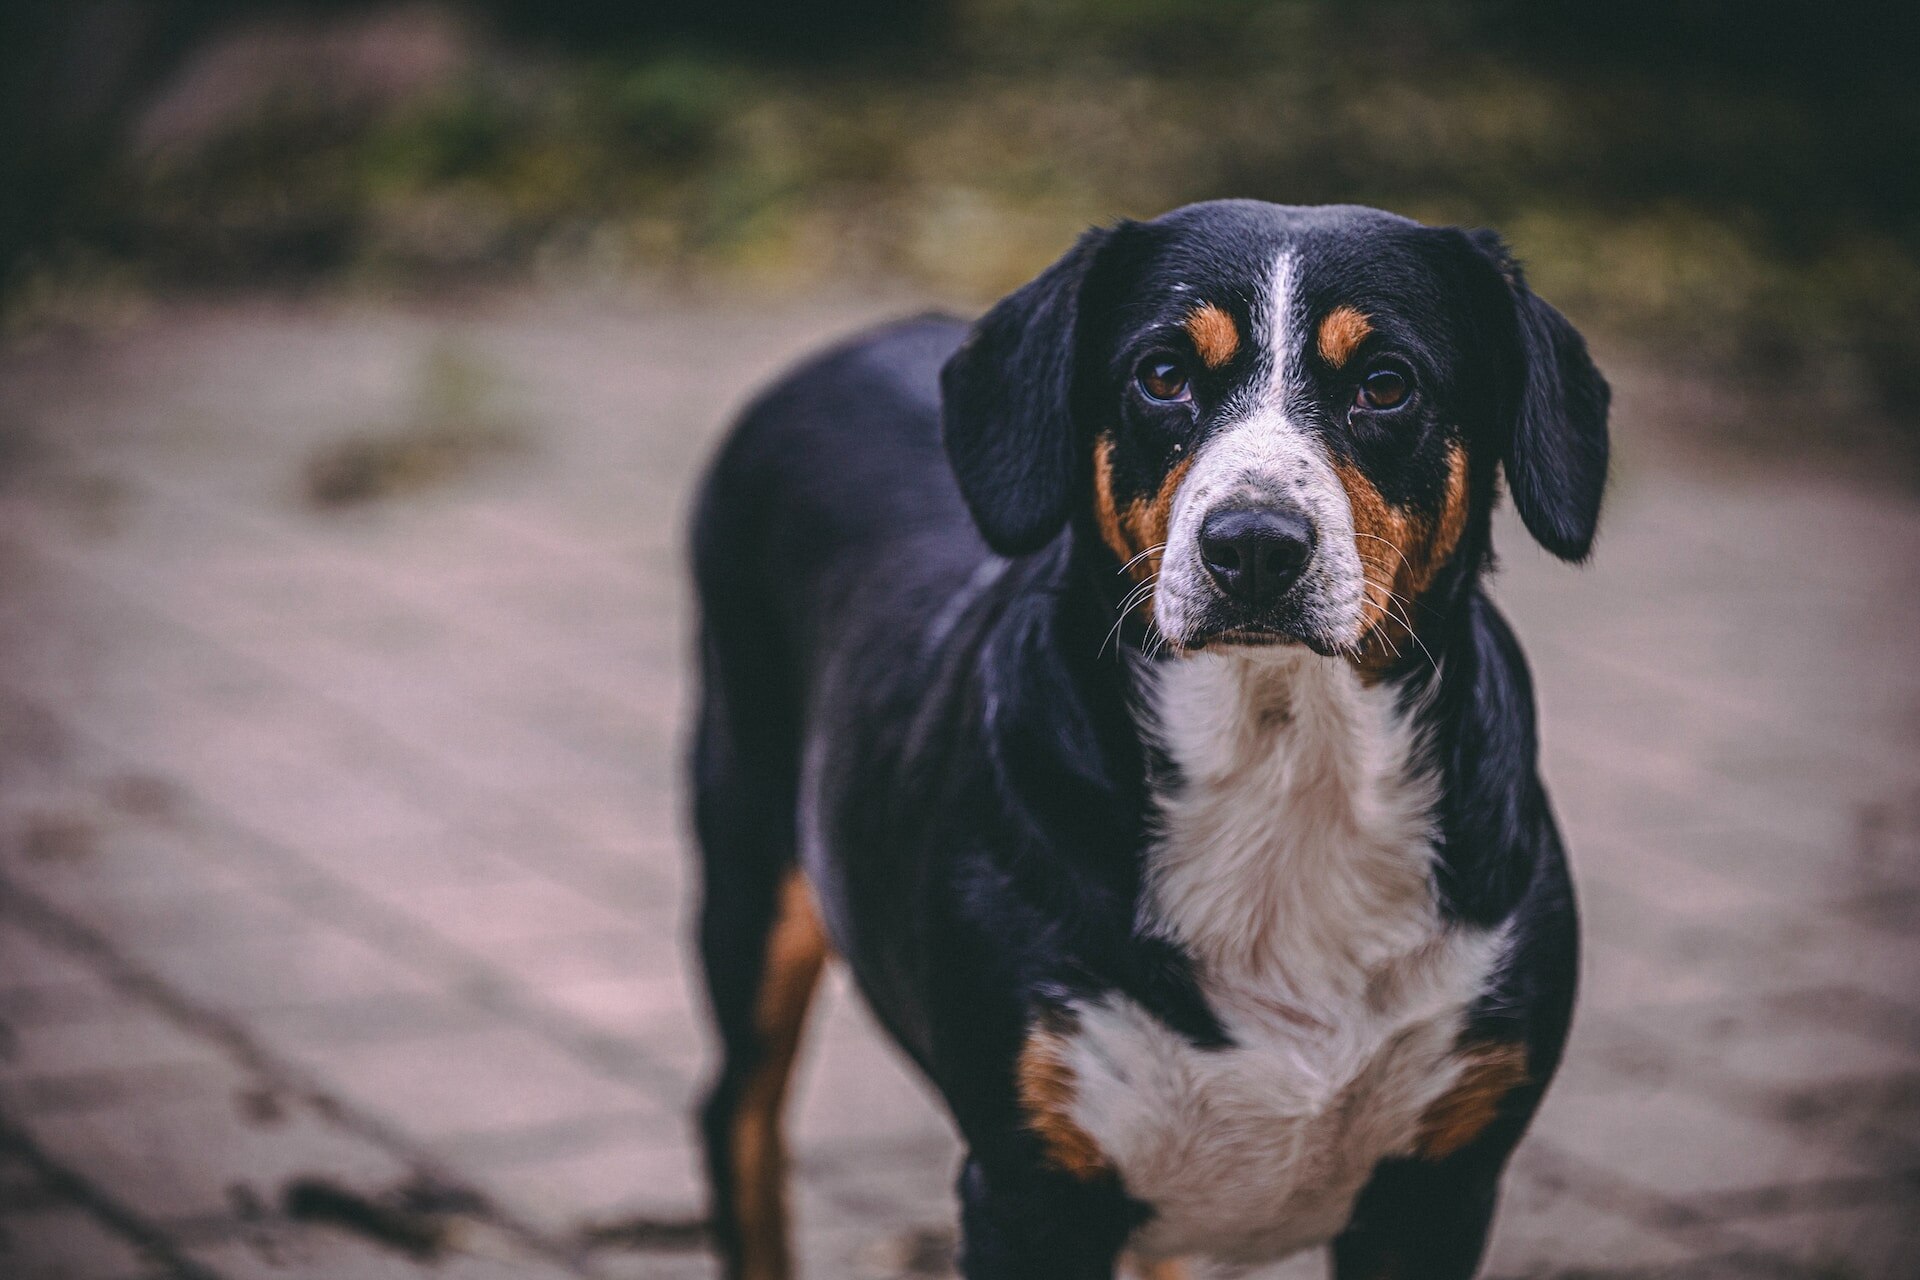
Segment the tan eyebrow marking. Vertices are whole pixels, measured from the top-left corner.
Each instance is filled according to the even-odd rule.
[[[1328,312],[1319,326],[1316,348],[1322,359],[1335,368],[1344,365],[1361,343],[1372,331],[1370,321],[1363,313],[1350,305],[1341,305]]]
[[[1239,348],[1239,333],[1233,319],[1222,309],[1211,302],[1201,304],[1186,319],[1185,326],[1203,363],[1210,369],[1220,368],[1233,358]]]

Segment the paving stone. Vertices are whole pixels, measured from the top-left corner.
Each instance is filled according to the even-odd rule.
[[[1849,1032],[1780,1013],[1778,1002],[1746,999],[1684,1005],[1664,1005],[1640,1010],[1633,1020],[1637,1028],[1662,1038],[1675,1052],[1744,1082],[1777,1088],[1862,1080],[1900,1074],[1920,1074],[1920,1052],[1896,1040]]]
[[[1720,979],[1691,965],[1673,963],[1672,958],[1637,945],[1618,943],[1603,934],[1583,939],[1580,1004],[1576,1017],[1585,1017],[1594,1012],[1639,1008],[1643,1004],[1697,1002],[1714,998],[1728,989]]]
[[[486,884],[417,888],[404,899],[403,908],[444,936],[464,945],[483,948],[504,947],[551,938],[618,931],[629,923],[626,917],[586,894],[543,879],[525,876]]]
[[[1618,1213],[1587,1204],[1561,1191],[1550,1191],[1516,1178],[1505,1188],[1482,1273],[1491,1278],[1539,1277],[1592,1271],[1679,1268],[1697,1256],[1696,1251]]]
[[[425,1139],[497,1129],[513,1129],[604,1113],[616,1114],[649,1107],[650,1098],[638,1088],[609,1079],[536,1034],[504,1025],[469,1033],[344,1047],[316,1044],[297,1050],[299,1061],[335,1091]]]
[[[51,823],[57,831],[62,819],[49,817],[45,810],[23,821],[18,852],[6,860],[13,873],[42,893],[65,903],[86,903],[91,898],[129,905],[188,901],[245,889],[245,879],[217,861],[210,860],[196,842],[182,834],[171,818],[165,820],[168,829],[157,829],[160,819],[97,812],[98,797],[91,795],[68,803],[67,812],[84,816],[69,818],[84,835],[84,842],[59,856],[32,853],[39,832]],[[99,786],[111,787],[114,780],[103,780]],[[229,927],[243,927],[237,919]]]
[[[610,928],[552,933],[528,938],[501,940],[489,952],[521,980],[538,989],[576,984],[628,979],[638,973],[664,975],[680,972],[684,947],[678,922],[626,922]]]
[[[1599,881],[1654,891],[1663,910],[1682,918],[1724,922],[1738,919],[1742,913],[1778,906],[1791,892],[1767,879],[1753,876],[1747,868],[1711,866],[1671,852],[1693,839],[1688,835],[1659,833],[1639,838],[1600,833],[1587,837],[1578,848],[1580,883],[1587,886]]]
[[[98,984],[99,978],[67,952],[45,941],[16,922],[0,916],[0,990],[34,987],[85,987]]]
[[[650,1105],[623,1111],[573,1116],[515,1129],[489,1128],[449,1135],[436,1141],[436,1150],[461,1167],[502,1168],[602,1151],[611,1147],[642,1146],[677,1147],[687,1141],[689,1120],[684,1114]]]
[[[630,977],[538,984],[540,998],[599,1030],[618,1036],[638,1036],[649,1044],[669,1052],[672,1064],[690,1071],[705,1056],[705,1028],[698,1023],[694,1001],[681,974],[670,971],[662,975],[656,967]]]
[[[811,1029],[808,1053],[797,1069],[791,1111],[796,1151],[875,1143],[938,1142],[951,1136],[951,1127],[936,1108],[928,1088],[893,1045],[882,1040],[843,978],[837,977],[822,993],[822,1006]]]
[[[301,1177],[324,1177],[370,1191],[401,1182],[409,1171],[401,1160],[365,1139],[340,1130],[331,1120],[296,1100],[262,1096],[246,1088],[211,1087],[188,1099],[124,1097],[116,1105],[46,1112],[31,1118],[34,1137],[65,1167],[81,1170],[120,1203],[151,1221],[221,1219],[235,1212],[235,1187],[243,1188],[254,1203],[273,1205],[288,1182]]]
[[[521,1216],[558,1236],[569,1236],[591,1226],[610,1226],[638,1221],[678,1224],[698,1220],[705,1211],[705,1193],[697,1155],[689,1142],[690,1123],[668,1136],[654,1127],[643,1137],[628,1137],[574,1153],[533,1160],[493,1160],[475,1165],[477,1182]]]
[[[718,1263],[705,1252],[604,1250],[593,1256],[596,1273],[612,1280],[719,1280]]]
[[[420,1145],[539,1225],[561,1234],[600,1215],[690,1215],[701,1201],[686,1105],[711,1050],[687,945],[688,857],[680,774],[691,614],[679,556],[691,482],[733,404],[823,333],[915,304],[877,297],[799,304],[643,294],[625,302],[529,295],[477,310],[223,306],[173,312],[89,343],[0,349],[11,414],[62,449],[0,494],[0,867],[185,1007],[210,1009],[386,1126],[381,1142],[260,1087],[217,1037],[182,1028],[85,957],[47,946],[0,910],[0,1095],[43,1147],[179,1237],[223,1276],[552,1275],[551,1264],[497,1239],[428,1267],[331,1228],[239,1220],[232,1183],[268,1202],[287,1176],[320,1171],[367,1189],[392,1186]],[[1665,396],[1630,368],[1620,377],[1620,469],[1595,565],[1575,574],[1532,545],[1509,511],[1495,522],[1504,568],[1496,590],[1535,668],[1546,775],[1572,850],[1588,929],[1583,1005],[1562,1074],[1509,1183],[1492,1274],[1892,1275],[1912,1246],[1893,1199],[1920,1158],[1920,715],[1911,650],[1920,514],[1911,499],[1818,480],[1667,466],[1654,445]],[[885,1045],[836,971],[816,1017],[793,1105],[801,1252],[814,1279],[889,1275],[952,1240],[954,1137],[911,1070]],[[403,418],[424,360],[450,341],[497,369],[538,440],[518,464],[358,511],[315,512],[299,499],[305,459],[348,433]],[[0,1218],[54,1221],[55,1253],[88,1270],[102,1235],[21,1174]],[[598,1274],[668,1280],[715,1275],[704,1252],[597,1250]],[[76,510],[56,480],[96,474],[125,493],[106,518]],[[1291,1280],[1325,1272],[1309,1254],[1262,1275]],[[643,1083],[610,1068],[632,1052],[657,1065]]]
[[[0,1273],[21,1280],[130,1280],[163,1275],[162,1269],[144,1252],[79,1208],[52,1207],[29,1212],[0,1214]]]
[[[169,984],[204,1004],[237,1015],[403,993],[427,994],[435,989],[433,980],[370,945],[326,927],[307,925],[282,935],[139,947],[138,959]]]
[[[1557,1088],[1550,1092],[1536,1123],[1536,1131],[1556,1144],[1574,1149],[1623,1180],[1676,1200],[1704,1193],[1725,1192],[1826,1177],[1869,1173],[1871,1169],[1833,1144],[1806,1138],[1785,1128],[1745,1118],[1736,1110],[1670,1088],[1592,1093]]]
[[[90,1018],[31,1023],[14,1029],[0,1075],[10,1079],[56,1076],[108,1067],[128,1072],[148,1067],[185,1067],[214,1071],[227,1065],[229,1059],[215,1046],[147,1008],[123,1002],[110,1013]]]
[[[1859,1280],[1911,1280],[1920,1251],[1920,1221],[1911,1192],[1895,1202],[1770,1215],[1734,1225],[1735,1232],[1763,1249],[1791,1258],[1814,1275]]]
[[[296,1280],[556,1280],[577,1274],[569,1267],[542,1258],[490,1234],[469,1245],[486,1253],[455,1250],[423,1259],[372,1243],[339,1229],[259,1231],[251,1238],[192,1248],[191,1257],[223,1276]]]
[[[493,1018],[468,1002],[438,992],[389,992],[363,997],[250,1014],[248,1021],[263,1042],[295,1058],[301,1050],[318,1046],[340,1048],[369,1043],[388,1043],[480,1031]]]
[[[814,1143],[796,1152],[798,1175],[816,1186],[835,1206],[864,1220],[908,1220],[949,1221],[957,1217],[958,1207],[955,1185],[964,1156],[958,1141],[948,1134],[866,1143]]]
[[[112,939],[123,949],[217,947],[230,942],[241,947],[264,942],[272,944],[302,929],[302,917],[275,900],[249,888],[212,889],[196,894],[129,893],[99,882],[81,886],[71,882],[50,884],[40,881],[34,887],[96,933]]]

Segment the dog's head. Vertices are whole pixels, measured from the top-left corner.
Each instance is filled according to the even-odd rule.
[[[1412,628],[1422,597],[1449,571],[1477,569],[1500,469],[1529,532],[1562,559],[1584,559],[1594,534],[1608,462],[1607,387],[1568,321],[1532,293],[1498,239],[1355,207],[1297,208],[1237,200],[1190,206],[1153,221],[1088,232],[1060,262],[989,311],[943,371],[945,441],[964,496],[988,543],[1005,555],[1041,548],[1071,522],[1102,542],[1137,584],[1144,608],[1175,647],[1302,642],[1321,652],[1363,655],[1396,627]]]

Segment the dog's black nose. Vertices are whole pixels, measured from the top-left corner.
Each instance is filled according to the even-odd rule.
[[[1296,581],[1308,563],[1314,547],[1314,529],[1305,516],[1293,510],[1262,507],[1216,509],[1204,519],[1199,536],[1199,548],[1204,567],[1221,590],[1234,601],[1249,607],[1263,607],[1279,599]]]

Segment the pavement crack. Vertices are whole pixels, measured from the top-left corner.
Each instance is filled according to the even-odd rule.
[[[387,1122],[330,1094],[319,1080],[266,1048],[237,1022],[198,1003],[139,965],[99,933],[0,870],[0,911],[40,939],[84,963],[117,991],[151,1008],[188,1032],[216,1045],[272,1094],[310,1099],[322,1120],[387,1152],[415,1172],[415,1185],[458,1190],[469,1217],[487,1222],[522,1247],[549,1262],[581,1275],[593,1275],[579,1246],[550,1237],[468,1188],[457,1172]],[[18,1140],[37,1153],[26,1131],[0,1126],[0,1142]],[[122,1209],[121,1214],[129,1226],[164,1241],[158,1230]],[[202,1280],[215,1274],[203,1268],[180,1273],[190,1280]]]
[[[223,1280],[222,1275],[182,1253],[163,1230],[81,1174],[57,1160],[37,1143],[30,1132],[5,1115],[0,1113],[0,1151],[26,1164],[52,1192],[77,1206],[164,1268],[169,1280]]]

